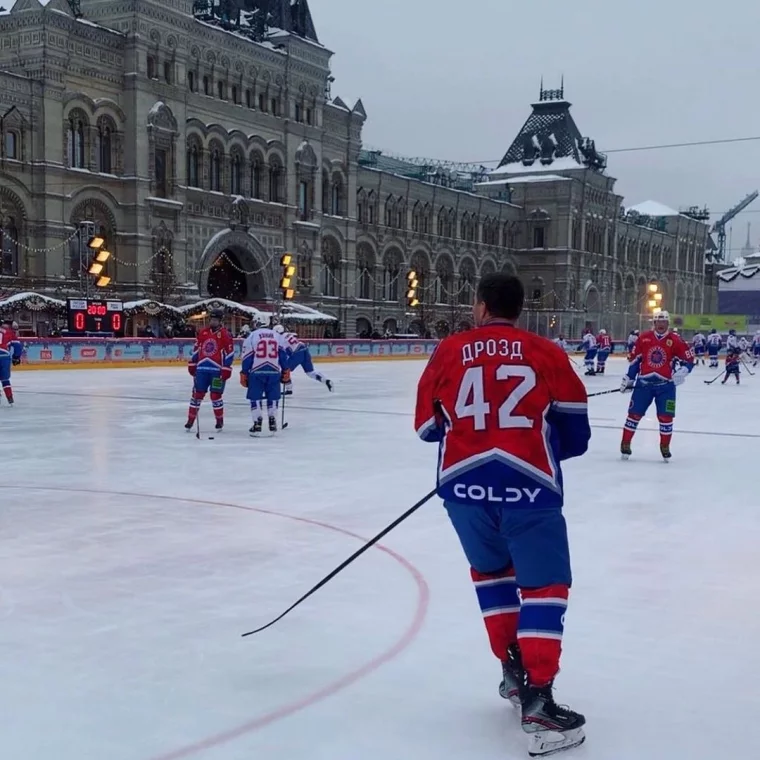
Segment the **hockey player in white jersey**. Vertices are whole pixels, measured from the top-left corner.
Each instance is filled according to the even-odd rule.
[[[584,364],[586,370],[585,375],[590,376],[595,375],[594,363],[597,353],[597,340],[593,333],[589,330],[582,338],[581,349],[585,351]]]
[[[745,354],[748,350],[750,345],[745,336],[741,336],[738,341],[738,347],[741,354]]]
[[[262,430],[264,399],[266,403],[270,432],[274,434],[277,430],[276,412],[281,396],[280,380],[282,371],[287,364],[291,350],[286,339],[281,333],[268,328],[257,327],[245,340],[242,349],[242,366],[240,376],[241,385],[247,389],[247,397],[250,402],[253,425],[249,431],[252,436],[260,434]]]
[[[708,355],[710,360],[709,365],[710,368],[718,368],[718,355],[723,343],[721,335],[717,333],[716,329],[714,327],[706,338]]]
[[[726,346],[727,350],[739,350],[739,339],[736,333],[736,329],[730,329],[727,338],[726,342]]]
[[[751,346],[753,358],[753,366],[757,366],[758,362],[760,359],[760,330],[758,330],[753,337]]]
[[[284,366],[281,379],[283,384],[284,395],[292,395],[292,389],[291,372],[301,365],[306,375],[319,382],[324,383],[329,391],[333,391],[333,385],[331,380],[321,373],[315,371],[311,355],[306,344],[294,333],[287,333],[282,325],[278,324],[274,326],[273,330],[284,337],[291,352],[286,366]]]
[[[633,329],[630,333],[627,339],[627,350],[629,354],[632,351],[641,332],[637,329]]]
[[[700,364],[705,365],[705,360],[704,356],[706,348],[706,337],[700,332],[699,332],[692,337],[692,347],[695,357],[695,364]]]
[[[567,342],[562,334],[561,334],[552,341],[564,351],[567,352],[568,348]]]

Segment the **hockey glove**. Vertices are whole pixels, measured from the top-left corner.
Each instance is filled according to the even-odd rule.
[[[19,357],[13,357],[12,360],[12,364],[13,366],[17,366],[21,364],[21,358]]]
[[[621,379],[620,392],[623,393],[633,389],[633,381],[626,375]]]
[[[290,383],[291,379],[291,371],[288,369],[286,369],[282,371],[281,376],[281,382],[282,384],[286,384]]]
[[[246,373],[242,372],[240,374],[240,385],[245,388],[248,388],[248,376]]]
[[[689,373],[688,367],[682,366],[677,369],[673,375],[673,381],[675,386],[679,386],[684,383],[686,378]]]
[[[196,373],[196,365],[194,364],[188,364],[188,371],[191,376],[195,377]]]

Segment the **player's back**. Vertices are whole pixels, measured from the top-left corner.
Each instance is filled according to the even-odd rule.
[[[280,351],[284,348],[285,340],[283,336],[268,328],[258,328],[249,335],[244,342],[243,353],[244,370],[250,372],[280,372]]]
[[[420,380],[417,416],[418,432],[423,438],[425,425],[430,423],[425,406],[430,395],[436,398],[447,421],[439,473],[439,495],[463,503],[507,503],[517,507],[562,506],[562,489],[558,463],[560,459],[580,455],[586,450],[588,425],[585,388],[571,367],[565,353],[550,341],[505,323],[494,323],[446,338],[439,346]],[[576,419],[561,421],[562,433],[552,429],[559,413]]]

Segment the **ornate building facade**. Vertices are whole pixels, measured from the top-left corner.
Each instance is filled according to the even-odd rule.
[[[481,167],[399,160],[361,149],[361,132],[367,116],[361,101],[351,104],[330,95],[330,51],[320,44],[306,0],[18,0],[0,14],[0,294],[32,289],[60,296],[81,292],[87,283],[84,230],[97,230],[111,252],[108,293],[177,302],[212,295],[258,305],[278,299],[279,256],[286,250],[296,255],[299,299],[337,317],[346,336],[377,331],[444,333],[467,323],[475,282],[485,272],[503,270],[520,273],[529,296],[529,326],[546,334],[606,326],[619,334],[641,320],[647,283],[657,282],[671,311],[701,311],[707,229],[699,213],[682,214],[652,203],[624,212],[603,158],[575,126],[562,92],[544,92],[498,169],[489,174]],[[406,306],[406,274],[412,268],[418,275],[420,307]]]

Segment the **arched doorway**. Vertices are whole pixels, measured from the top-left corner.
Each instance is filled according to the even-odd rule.
[[[370,321],[365,317],[358,317],[356,320],[356,333],[357,337],[364,338],[370,338],[372,331],[372,326]]]
[[[257,302],[266,300],[267,296],[273,292],[273,273],[275,265],[267,266],[267,261],[274,261],[259,242],[249,234],[239,231],[226,230],[214,236],[207,245],[200,259],[198,267],[199,286],[202,296],[222,298],[240,302]]]

